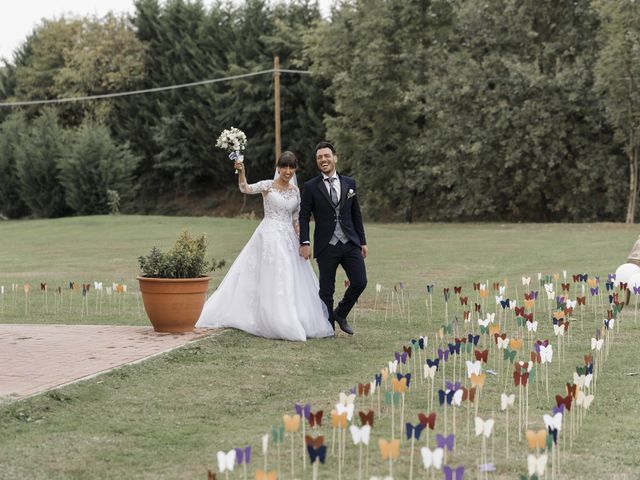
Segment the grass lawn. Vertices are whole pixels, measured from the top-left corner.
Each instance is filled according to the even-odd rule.
[[[618,224],[369,224],[368,286],[358,306],[354,337],[293,343],[255,338],[236,330],[216,334],[168,354],[23,401],[0,405],[0,478],[62,479],[67,478],[206,478],[206,468],[217,470],[216,452],[250,444],[253,448],[251,474],[262,465],[261,436],[282,422],[282,414],[294,414],[294,404],[310,402],[313,410],[325,410],[322,433],[331,453],[332,430],[328,416],[340,393],[368,381],[412,339],[428,335],[427,357],[434,358],[435,333],[446,321],[442,287],[451,287],[448,318],[459,317],[458,336],[472,328],[462,323],[462,310],[452,288],[460,284],[472,310],[475,297],[471,282],[507,283],[507,296],[522,305],[522,275],[532,276],[531,287],[539,290],[536,273],[584,273],[604,279],[624,261],[638,235],[637,228]],[[0,317],[1,323],[67,323],[147,325],[136,296],[137,257],[155,245],[168,248],[182,229],[208,233],[211,255],[232,262],[255,228],[256,220],[119,216],[0,223],[0,284],[5,286]],[[556,478],[640,478],[640,419],[636,402],[640,395],[640,377],[626,374],[640,372],[638,353],[640,330],[632,306],[624,311],[599,377],[594,401],[570,446],[570,414],[566,414],[560,443],[561,467]],[[497,421],[486,450],[498,469],[489,477],[503,479],[525,475],[528,451],[525,438],[518,440],[517,407],[509,413],[509,459],[505,456],[506,418],[500,410],[500,393],[516,392],[512,380],[503,385],[512,368],[492,358],[487,366],[500,374],[488,377],[479,402],[479,416]],[[565,384],[589,352],[594,329],[602,325],[603,311],[593,312],[589,295],[581,323],[579,309],[574,312],[562,359],[556,350],[549,372],[549,400],[542,385],[532,382],[529,394],[529,429],[543,428],[542,415],[555,407],[554,394],[566,395]],[[456,450],[446,458],[450,466],[466,465],[466,478],[476,478],[481,442],[473,433],[473,410],[470,437],[467,442],[467,403],[456,410]],[[391,438],[391,415],[383,405],[383,417],[377,417],[371,440],[369,475],[388,475],[388,464],[380,459],[377,440]],[[88,297],[89,315],[82,310],[82,293],[68,289],[69,282],[94,283],[126,282],[129,293],[121,296],[103,294],[102,301],[92,289]],[[414,376],[405,404],[405,421],[417,423],[417,412],[428,413],[429,389]],[[405,283],[404,299],[411,311],[411,318],[384,308],[386,295],[399,282]],[[538,338],[556,342],[545,300],[537,305]],[[358,451],[348,435],[343,478],[358,478]],[[405,438],[393,469],[395,479],[409,478],[409,443]],[[434,433],[444,431],[444,409],[438,405],[435,432],[424,432],[418,445],[434,447]],[[291,453],[288,435],[281,447],[281,478],[290,478]],[[327,463],[319,468],[319,478],[338,478],[337,459],[329,453]],[[296,478],[311,478],[311,471],[301,472],[301,439],[298,433],[295,444]],[[425,304],[426,284],[434,284],[433,315],[428,314]],[[417,448],[414,469],[415,478],[426,478]],[[269,469],[277,467],[276,447],[270,442]],[[357,398],[355,411],[369,408],[370,399]],[[507,331],[514,336],[513,314],[507,311]],[[32,285],[27,312],[23,283]],[[453,379],[453,361],[446,365],[446,379]],[[446,420],[449,434],[453,429],[451,406]],[[213,275],[213,286],[223,278],[226,269]],[[49,284],[47,297],[39,290],[40,281]],[[227,477],[244,479],[241,467]],[[442,388],[441,371],[436,375],[436,388]],[[384,287],[376,303],[376,283]],[[456,378],[465,364],[456,361]],[[570,298],[575,298],[576,285],[571,282]],[[495,302],[490,302],[486,311],[496,311]],[[526,346],[518,359],[530,356]],[[338,274],[338,292],[345,276]],[[18,284],[18,293],[11,293],[11,284]],[[483,349],[489,337],[479,340]],[[396,408],[395,427],[400,422]]]

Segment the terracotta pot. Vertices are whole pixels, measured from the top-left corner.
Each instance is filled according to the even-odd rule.
[[[192,332],[206,300],[210,276],[188,279],[174,279],[137,277],[145,309],[155,331],[169,333],[177,333]]]

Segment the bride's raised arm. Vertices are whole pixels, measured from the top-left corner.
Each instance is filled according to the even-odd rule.
[[[246,179],[244,165],[244,164],[239,162],[234,164],[234,166],[238,172],[238,178],[239,188],[242,193],[249,194],[253,194],[264,193],[271,187],[272,181],[268,180],[264,180],[253,184],[248,184]]]

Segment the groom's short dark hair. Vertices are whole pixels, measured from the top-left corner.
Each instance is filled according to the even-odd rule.
[[[322,141],[318,143],[315,149],[316,154],[318,150],[325,148],[329,148],[335,156],[336,152],[336,150],[335,149],[331,143],[327,141]]]

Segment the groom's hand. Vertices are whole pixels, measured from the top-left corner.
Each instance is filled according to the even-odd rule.
[[[311,256],[310,245],[306,244],[302,245],[300,245],[299,250],[299,255],[305,259],[305,260],[309,260]]]
[[[364,259],[365,257],[366,259],[368,252],[368,247],[365,245],[361,245],[361,251]]]

